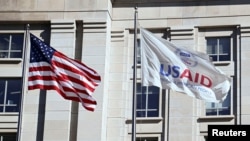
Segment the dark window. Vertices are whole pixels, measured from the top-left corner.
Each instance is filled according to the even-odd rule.
[[[0,78],[0,112],[19,112],[19,105],[21,93],[21,88],[22,86],[21,79],[6,79]]]
[[[16,141],[16,133],[0,133],[0,141]]]
[[[24,35],[22,34],[0,34],[0,58],[22,58],[23,45]]]
[[[136,116],[139,117],[158,117],[159,115],[159,88],[154,86],[149,86],[147,87],[143,86],[142,88],[141,83],[137,83],[137,101]]]
[[[230,115],[231,113],[231,96],[230,92],[231,94],[230,90],[225,100],[221,103],[217,103],[207,102],[206,105],[206,114],[207,116],[220,115]]]
[[[210,38],[206,38],[207,42],[207,53],[210,57],[212,60],[213,61],[230,61],[231,59],[231,46],[230,48],[231,44],[230,42],[231,38],[229,37],[208,37]]]

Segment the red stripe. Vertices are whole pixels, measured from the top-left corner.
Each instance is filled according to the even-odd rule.
[[[81,99],[84,103],[96,105],[97,103],[96,101],[92,101],[88,99],[79,97],[71,97],[67,95],[62,91],[61,90],[61,89],[56,86],[52,85],[36,85],[32,86],[28,86],[29,91],[30,90],[35,89],[40,89],[51,90],[55,90],[65,99],[72,100],[77,102],[81,102]],[[76,96],[78,95],[77,93]]]
[[[89,111],[94,111],[94,109],[89,107],[87,107],[83,105],[85,108],[86,109]]]
[[[61,93],[56,86],[50,86],[40,85],[36,85],[34,86],[28,86],[29,90],[36,89],[52,90],[56,90],[64,99],[70,100],[78,102],[83,102],[82,105],[86,110],[90,111],[94,111],[95,109],[91,107],[88,107],[83,104],[84,103],[91,105],[97,105],[97,102],[95,101],[91,101],[87,99],[82,99],[82,101],[80,101],[80,99],[76,97],[68,97],[63,94],[65,93]]]
[[[50,63],[52,63],[52,69],[57,69],[53,67],[55,66],[62,69],[69,71],[71,71],[73,73],[83,76],[85,78],[94,85],[97,86],[99,85],[95,83],[92,79],[95,79],[93,78],[91,76],[91,80],[90,78],[85,72],[77,70],[78,69],[71,68],[71,67],[64,64],[60,62],[54,61],[54,60]],[[100,79],[96,79],[98,81],[99,80],[100,82]]]
[[[97,86],[98,86],[101,79],[100,75],[95,71],[79,61],[70,58],[59,52],[55,51],[51,60],[51,64],[44,62],[37,62],[33,64],[30,64],[29,73],[29,84],[28,89],[30,90],[34,89],[55,90],[65,99],[81,102],[86,109],[90,111],[94,111],[94,108],[97,103],[91,96]],[[36,44],[36,46],[31,45],[31,47],[35,47],[41,53],[38,55],[44,55],[44,50],[40,49],[44,47],[51,50],[51,47],[46,46],[43,44],[39,44],[36,42],[31,42],[31,44]],[[61,71],[73,72],[69,74],[65,74]],[[32,38],[39,39],[33,35]],[[36,76],[30,76],[34,74]],[[83,98],[81,96],[87,96]],[[75,68],[71,66],[77,67]],[[38,52],[33,52],[36,53]]]
[[[87,89],[92,92],[94,92],[95,89],[93,88],[89,88],[86,84],[86,83],[83,84],[87,86],[86,87],[82,87],[82,89],[72,86],[73,88],[73,89],[62,85],[61,82],[61,81],[65,81],[66,80],[59,78],[61,77],[56,78],[58,77],[48,76],[32,76],[27,79],[30,81],[32,81],[41,80],[45,82],[46,81],[56,81],[58,85],[60,85],[65,88],[65,90],[74,92],[75,91],[80,92],[78,93],[83,93],[88,95],[92,95],[85,90],[86,89]],[[67,79],[66,82],[68,81]]]
[[[98,76],[98,73],[94,70],[91,68],[87,66],[81,62],[80,61],[69,58],[63,54],[59,52],[57,52],[53,55],[59,57],[59,58],[63,58],[63,59],[67,60],[73,64],[77,64],[85,68],[86,68],[86,70],[79,68],[80,69],[85,73],[88,74],[86,75],[92,78],[92,79],[99,80],[100,82],[101,78],[99,74]],[[88,72],[89,70],[90,71],[94,73],[95,74],[97,75],[94,75]],[[88,71],[86,71],[87,69]]]
[[[84,105],[86,104],[95,106],[97,104],[95,100],[93,101],[89,99],[80,97],[80,93],[82,94],[86,94],[86,96],[90,96],[94,91],[96,86],[99,84],[94,81],[99,81],[101,80],[100,76],[95,76],[88,72],[80,68],[78,69],[80,70],[71,67],[67,65],[62,62],[59,62],[52,59],[51,66],[39,66],[35,67],[33,66],[29,68],[29,73],[35,72],[40,72],[40,74],[38,73],[38,75],[34,76],[29,76],[28,80],[31,82],[34,81],[33,85],[28,86],[28,90],[37,89],[51,90],[55,90],[65,99],[70,100],[78,102],[82,102],[82,104],[84,108],[90,111],[94,111],[94,108],[86,106]],[[58,69],[66,70],[72,72],[75,76],[80,75],[79,79],[71,76],[72,74],[69,75],[60,73],[56,75],[55,70]],[[69,82],[76,83],[81,87],[79,88],[74,87],[76,86],[69,87],[62,85],[62,82]],[[59,53],[58,54],[57,56],[69,61],[72,62],[72,60]],[[56,82],[58,86],[57,86],[53,84],[46,84],[46,80],[47,81],[52,81]],[[45,84],[35,84],[36,79],[38,81],[42,80]],[[51,72],[51,74],[46,74],[50,76],[44,76],[43,73],[45,71]],[[68,92],[75,94],[75,96],[74,97],[67,95]],[[85,82],[81,80],[81,79],[85,78],[88,83]],[[86,65],[82,64],[84,68],[85,67],[89,69]],[[93,85],[92,87],[87,84],[90,83]],[[84,89],[88,89],[91,93],[87,93],[89,92]],[[96,72],[91,69],[89,70],[91,71]],[[80,64],[79,62],[76,63]],[[56,52],[55,55],[57,54]]]
[[[94,92],[95,88],[94,88],[90,86],[86,83],[85,82],[75,78],[68,75],[62,74],[59,75],[61,76],[31,76],[27,79],[30,81],[39,80],[48,80],[46,81],[52,80],[57,81],[58,84],[62,83],[59,81],[69,82],[67,81],[73,82],[79,84],[82,88],[83,90],[84,88],[90,90],[88,91]],[[81,91],[80,88],[79,91]],[[86,90],[85,93],[87,93]]]
[[[50,66],[38,66],[36,67],[29,67],[29,72],[36,71],[52,71],[53,72]]]
[[[72,100],[74,101],[81,102],[82,99],[82,102],[90,104],[92,104],[96,105],[96,101],[91,101],[87,99],[81,98],[81,100],[79,96],[77,97],[71,97],[65,94],[65,93],[69,92],[73,92],[77,95],[75,96],[79,95],[77,93],[82,93],[88,95],[90,94],[85,90],[81,90],[76,88],[73,89],[60,85],[60,81],[66,81],[60,77],[48,76],[31,76],[27,79],[29,79],[29,81],[42,80],[50,81],[53,80],[57,82],[62,88],[64,91],[64,92],[59,88],[57,86],[51,85],[45,85],[37,84],[33,86],[29,86],[28,88],[29,90],[36,89],[52,90],[56,90],[64,99]],[[33,68],[33,70],[37,70],[35,69]],[[85,84],[87,87],[86,83]],[[87,108],[86,106],[85,108]]]
[[[50,72],[54,73],[54,75],[58,77],[54,78],[56,77],[53,77],[53,80],[57,80],[58,79],[62,81],[70,81],[80,84],[78,85],[83,85],[81,86],[85,87],[92,92],[94,91],[94,88],[88,85],[88,84],[81,80],[70,76],[71,75],[66,75],[61,73],[60,76],[56,75],[53,70],[55,69],[54,67],[54,69],[50,67],[46,66],[43,67],[41,66],[37,67],[32,67],[28,70],[31,72],[36,71],[52,71]],[[88,82],[95,86],[97,86],[99,85],[91,80],[88,80]],[[52,78],[52,76],[50,77],[44,77],[48,79],[45,80],[48,80]],[[87,79],[85,76],[87,75],[83,75],[79,74],[81,76]],[[37,79],[39,78],[30,79],[32,78],[28,79],[31,80]],[[67,68],[65,65],[64,68]],[[73,70],[72,73],[74,73]],[[69,68],[68,70],[70,71]],[[41,77],[40,79],[42,79]]]

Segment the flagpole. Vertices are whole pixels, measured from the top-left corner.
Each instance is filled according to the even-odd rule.
[[[19,110],[20,108],[19,113],[18,121],[17,136],[17,141],[21,141],[21,135],[22,123],[23,105],[24,95],[27,91],[27,82],[28,68],[29,54],[30,46],[29,48],[30,43],[29,43],[30,41],[29,36],[30,38],[29,33],[29,29],[30,27],[28,23],[26,26],[26,28],[24,38],[25,39],[24,42],[23,56],[22,73],[22,93],[20,97]]]
[[[137,13],[138,15],[137,7],[135,7],[134,20],[134,54],[133,75],[133,98],[132,115],[132,141],[136,141],[136,101],[137,103],[136,96],[136,87],[137,71]]]

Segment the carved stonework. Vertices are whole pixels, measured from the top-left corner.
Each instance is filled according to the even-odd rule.
[[[124,39],[124,31],[122,30],[112,30],[111,33],[111,41],[115,41],[113,42],[118,41],[123,41]]]
[[[241,37],[245,37],[243,36],[248,37],[250,36],[250,27],[249,26],[245,27],[247,26],[244,27],[240,27],[240,28]]]
[[[192,28],[184,28],[176,29],[178,28],[174,29],[172,29],[171,27],[170,32],[171,39],[193,39],[194,33]]]
[[[84,20],[83,23],[83,32],[86,33],[96,33],[94,32],[99,33],[103,32],[105,33],[107,29],[107,24],[105,20]]]
[[[51,20],[51,32],[75,32],[76,28],[75,20]]]

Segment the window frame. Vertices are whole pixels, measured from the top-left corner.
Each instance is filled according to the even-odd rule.
[[[227,26],[222,26],[224,27],[216,26],[205,26],[197,27],[198,36],[197,37],[197,50],[202,52],[207,53],[207,39],[205,38],[210,38],[214,37],[216,38],[225,37],[229,37],[230,39],[230,60],[228,61],[213,61],[212,63],[217,67],[223,71],[225,70],[226,71],[228,76],[230,76],[231,80],[230,97],[230,115],[218,115],[220,114],[212,115],[207,115],[207,103],[205,103],[204,108],[204,114],[206,118],[210,118],[213,116],[218,117],[216,118],[225,117],[229,117],[233,116],[234,112],[233,110],[234,106],[235,103],[233,103],[236,93],[233,87],[236,80],[234,80],[234,72],[235,60],[236,62],[235,57],[237,53],[236,49],[238,46],[237,39],[238,41],[238,26],[234,25],[231,25]]]
[[[25,36],[23,31],[18,31],[14,32],[8,31],[1,31],[0,29],[0,36],[1,34],[5,34],[9,35],[10,38],[11,35],[15,35],[19,34],[22,35],[23,40],[22,41],[22,48],[19,50],[18,51],[15,49],[12,50],[11,48],[13,47],[11,46],[12,42],[10,44],[9,42],[8,49],[9,50],[1,50],[0,48],[0,53],[5,52],[7,52],[8,56],[6,57],[0,57],[1,60],[6,60],[11,59],[13,60],[18,59],[22,59],[24,54],[24,53],[25,37],[23,36]],[[20,52],[21,56],[19,57],[11,57],[10,55],[11,53],[15,53],[16,52]],[[11,39],[10,39],[11,41],[13,40]]]
[[[233,96],[234,98],[233,93],[233,81],[231,81],[231,86],[227,96],[230,96],[230,102],[229,109],[230,107],[230,113],[228,114],[220,114],[220,109],[224,109],[229,107],[224,107],[223,108],[223,104],[222,102],[220,107],[220,103],[208,102],[206,102],[205,107],[205,114],[207,117],[212,116],[228,116],[233,115],[233,104],[234,106],[233,100]],[[213,109],[217,110],[216,111],[216,114],[212,115],[207,115],[207,109],[208,111],[207,105],[208,103],[218,105],[214,108],[210,108]],[[231,80],[233,79],[231,76]],[[226,100],[228,97],[225,99]],[[226,102],[228,101],[223,101]]]
[[[205,38],[216,38],[229,37],[230,39],[230,60],[228,61],[213,61],[211,62],[215,65],[222,65],[224,66],[233,63],[234,60],[233,59],[235,56],[234,50],[234,46],[238,46],[236,44],[237,31],[237,27],[235,26],[222,27],[218,27],[214,26],[216,27],[198,27],[198,42],[197,46],[198,46],[197,50],[202,52],[207,53],[207,39]]]
[[[138,33],[136,41],[137,53],[136,63],[137,73],[137,78],[136,83],[141,83],[141,56],[140,37],[140,33]],[[163,120],[161,119],[163,115],[162,114],[162,110],[164,105],[162,105],[163,99],[163,98],[162,94],[166,92],[162,90],[164,89],[159,89],[159,108],[158,106],[159,113],[157,117],[137,117],[138,120],[160,120],[158,119]],[[134,31],[132,30],[126,30],[127,40],[127,47],[128,45],[130,49],[131,47],[130,53],[133,54],[134,46]],[[165,32],[165,29],[153,29],[154,36],[155,35],[160,37],[164,37],[163,36]],[[129,61],[133,62],[133,57],[131,57]],[[133,78],[130,79],[133,80]],[[134,67],[133,65],[132,68]]]
[[[206,37],[206,51],[207,49],[206,53],[210,56],[216,56],[217,60],[211,60],[215,63],[220,62],[232,61],[232,51],[233,45],[232,47],[233,42],[231,37],[229,36],[221,36],[217,37]],[[220,54],[220,49],[219,42],[220,44],[220,39],[224,38],[229,39],[229,45],[230,45],[228,54],[227,56],[229,56],[229,59],[224,61],[220,60],[220,57],[225,56],[227,55],[222,54],[221,52]],[[208,54],[208,39],[212,39],[212,38],[216,39],[216,45],[217,43],[216,47],[216,51],[217,51],[219,52],[215,53]]]
[[[15,133],[0,133],[0,141],[6,141],[6,139],[5,137],[7,136],[11,136],[15,138],[16,139],[17,138],[17,134]],[[9,140],[7,140],[7,141],[11,141]]]
[[[0,110],[0,113],[18,113],[20,110],[20,101],[21,103],[20,99],[22,95],[22,78],[2,78],[1,76],[0,80],[5,82],[4,86],[3,95],[4,100],[3,98],[3,103],[0,104],[0,109],[3,108],[1,112]],[[16,103],[9,103],[10,101],[8,100],[10,93],[8,91],[9,80],[18,80],[18,82],[20,85],[20,95],[16,97],[18,98],[17,100],[19,101]],[[10,108],[8,107],[13,107],[17,109],[16,111],[6,111],[6,108]],[[14,101],[13,99],[12,102]]]
[[[141,86],[141,82],[140,84],[140,82],[137,82],[136,97],[137,97],[136,100],[137,100],[136,102],[138,105],[138,96],[137,98],[138,94],[138,86],[140,86],[142,87],[140,88],[142,88],[140,92],[141,95],[143,95],[143,91],[142,89],[144,88],[146,88],[147,93],[145,93],[146,97],[145,105],[145,109],[138,109],[136,104],[136,116],[138,111],[139,112],[140,111],[145,112],[145,116],[137,116],[139,118],[157,118],[161,117],[161,113],[162,105],[161,107],[162,103],[161,105],[162,97],[161,90],[162,89],[158,88],[158,110],[157,108],[158,112],[158,116],[148,116],[148,112],[152,111],[153,110],[155,109],[149,109],[148,106],[148,97],[149,93],[147,92],[151,92],[149,90],[149,88],[153,87],[156,88],[158,87],[152,86]]]

